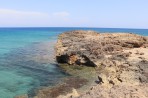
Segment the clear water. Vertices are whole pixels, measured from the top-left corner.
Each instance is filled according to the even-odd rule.
[[[0,98],[12,98],[17,95],[27,94],[26,93],[31,95],[33,91],[43,86],[52,86],[56,84],[59,80],[67,75],[63,72],[57,67],[53,64],[52,53],[53,55],[53,48],[56,38],[57,40],[57,35],[65,31],[76,30],[93,30],[101,32],[130,32],[143,35],[146,36],[148,35],[148,29],[127,29],[95,28],[0,28]]]

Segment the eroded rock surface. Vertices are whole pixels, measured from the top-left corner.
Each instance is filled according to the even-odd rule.
[[[79,98],[148,98],[148,84],[143,84],[141,85],[134,86],[124,85],[116,85],[111,88],[103,87],[105,86],[100,85],[93,87],[90,91],[85,94],[78,97]]]
[[[92,31],[73,31],[69,32],[66,32],[60,35],[59,36],[58,41],[56,47],[56,57],[58,62],[61,63],[67,63],[73,65],[75,64],[80,65],[98,66],[98,62],[106,55],[108,55],[121,51],[126,48],[133,48],[144,47],[147,42],[147,39],[144,37],[139,35],[127,33],[99,33]]]
[[[79,98],[147,98],[148,96],[148,45],[148,41],[147,37],[145,37],[138,35],[130,33],[99,33],[92,31],[72,31],[70,32],[66,32],[60,35],[56,46],[56,58],[58,63],[65,63],[70,65],[71,66],[77,65],[90,66],[95,66],[98,76],[96,80],[97,85],[93,87],[85,94],[81,94]]]

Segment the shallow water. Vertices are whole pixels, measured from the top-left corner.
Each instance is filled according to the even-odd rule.
[[[93,30],[101,32],[131,32],[143,35],[148,35],[148,31],[147,29],[141,30],[143,29],[120,29],[100,28],[0,28],[0,98],[12,98],[17,95],[27,94],[32,95],[34,91],[44,86],[53,86],[57,84],[60,79],[67,76],[68,75],[61,71],[58,67],[54,65],[53,53],[54,53],[53,47],[56,41],[55,40],[57,39],[57,35],[65,31],[74,30]]]
[[[54,59],[51,59],[53,55],[50,53],[53,53],[52,49],[49,47],[50,48],[46,48],[53,45],[49,45],[52,43],[46,43],[37,43],[36,44],[15,50],[10,53],[6,54],[3,56],[1,56],[0,61],[1,62],[0,67],[0,94],[1,98],[11,98],[14,96],[19,95],[26,94],[26,93],[31,95],[34,92],[35,88],[39,88],[43,86],[52,86],[58,83],[59,79],[68,76],[63,72],[58,67],[53,64],[54,63]]]

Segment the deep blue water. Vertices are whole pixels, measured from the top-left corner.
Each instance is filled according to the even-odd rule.
[[[100,32],[110,32],[108,33],[115,32],[127,32],[139,34],[144,36],[148,36],[148,29],[125,29],[105,28],[0,28],[0,98],[12,98],[17,95],[28,94],[36,89],[41,87],[44,86],[52,86],[56,84],[59,79],[68,76],[64,73],[57,67],[53,64],[52,56],[50,56],[53,52],[53,47],[58,35],[59,34],[66,31],[75,30],[94,30]]]

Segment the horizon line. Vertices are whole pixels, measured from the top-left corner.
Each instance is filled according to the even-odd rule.
[[[28,26],[30,27],[24,26],[15,26],[17,27],[13,26],[15,27],[11,27],[7,26],[9,27],[0,27],[1,28],[98,28],[102,29],[100,28],[105,29],[148,29],[148,28],[130,28],[122,27],[124,28],[120,27],[116,27],[118,28],[112,27],[79,27],[73,26],[75,27],[70,27],[62,26],[64,27],[60,26],[59,27],[57,26],[49,26],[51,27],[45,26]]]

